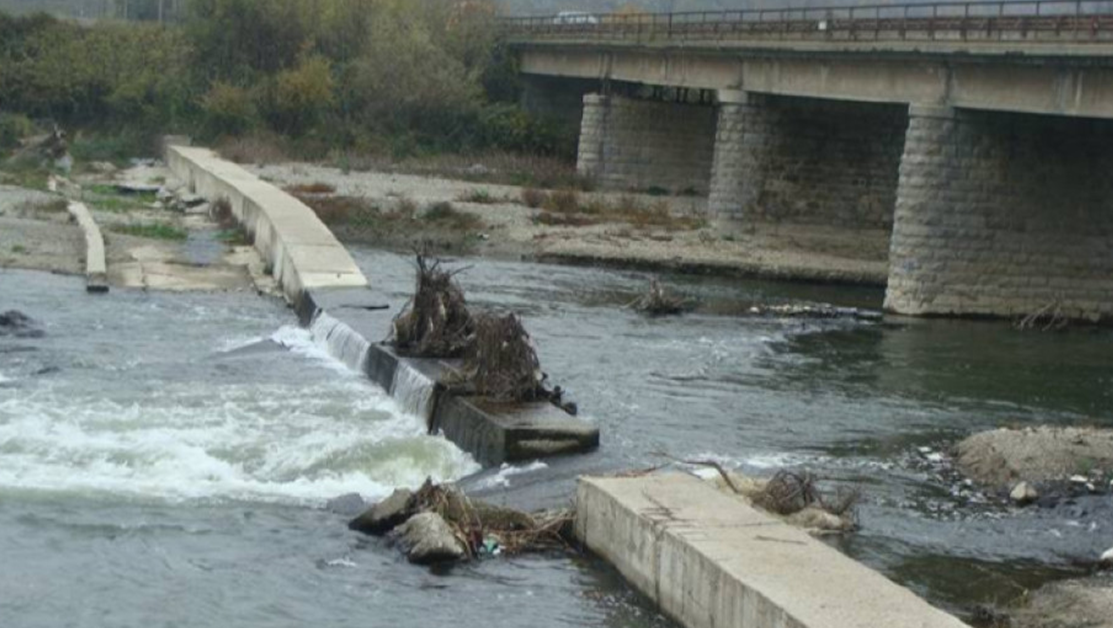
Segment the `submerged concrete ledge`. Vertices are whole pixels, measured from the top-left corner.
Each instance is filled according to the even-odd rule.
[[[169,144],[166,148],[166,161],[172,172],[194,191],[212,201],[223,199],[228,202],[233,215],[248,233],[290,303],[297,303],[303,291],[312,288],[349,287],[367,287],[367,280],[347,251],[310,208],[280,189],[262,180],[235,164],[221,159],[209,149]]]
[[[108,291],[105,247],[103,237],[98,225],[85,205],[77,202],[70,202],[67,207],[69,213],[76,221],[84,234],[85,244],[85,256],[87,291],[91,293],[103,293]]]
[[[751,628],[958,628],[966,625],[924,601],[908,590],[798,529],[764,514],[723,493],[699,479],[682,473],[625,478],[580,478],[577,493],[576,535],[588,548],[616,566],[630,583],[658,604],[662,611],[688,628],[736,627]]]

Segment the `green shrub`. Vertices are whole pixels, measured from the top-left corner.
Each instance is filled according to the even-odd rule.
[[[24,115],[20,114],[0,113],[0,149],[10,149],[18,146],[20,139],[32,135],[35,130],[33,123]]]
[[[201,107],[206,117],[205,121],[208,132],[215,135],[227,134],[235,135],[243,134],[253,128],[259,119],[253,96],[249,90],[221,81],[216,81],[202,98]]]

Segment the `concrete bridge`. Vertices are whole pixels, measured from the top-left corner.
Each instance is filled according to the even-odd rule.
[[[580,125],[578,169],[607,187],[643,189],[653,186],[708,195],[711,218],[730,221],[777,221],[892,230],[886,308],[905,314],[1014,316],[1052,305],[1071,317],[1113,320],[1113,6],[1106,2],[1035,1],[923,4],[669,14],[602,15],[507,19],[502,23],[517,50],[526,82],[525,105]]]

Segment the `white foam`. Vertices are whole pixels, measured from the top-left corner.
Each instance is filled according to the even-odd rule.
[[[2,373],[0,373],[0,383],[1,383],[11,382],[15,380],[6,376]]]
[[[483,479],[477,483],[477,488],[481,489],[485,489],[501,487],[510,487],[510,477],[517,475],[525,474],[548,468],[548,465],[538,460],[524,466],[512,466],[507,463],[503,463],[497,473]]]
[[[308,358],[330,368],[335,371],[350,374],[355,374],[348,366],[333,356],[330,351],[326,341],[322,341],[315,337],[312,331],[292,325],[280,327],[270,338],[271,340],[300,356]]]
[[[397,402],[402,411],[417,417],[427,424],[431,418],[435,389],[435,383],[406,360],[399,360],[395,372],[390,392]]]
[[[425,435],[425,425],[397,411],[396,405],[379,390],[361,381],[344,379],[324,384],[298,386],[224,385],[209,390],[169,389],[141,404],[123,404],[100,398],[44,391],[0,400],[0,488],[13,489],[117,494],[170,500],[225,499],[318,504],[339,494],[358,493],[369,499],[380,499],[398,486],[417,487],[429,476],[436,481],[454,480],[479,469],[473,460],[448,441]]]

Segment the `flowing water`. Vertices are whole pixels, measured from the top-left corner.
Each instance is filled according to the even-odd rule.
[[[643,273],[467,259],[458,265],[471,267],[458,276],[472,305],[519,312],[537,344],[544,369],[601,429],[603,444],[594,462],[568,461],[572,468],[642,468],[663,463],[658,451],[687,459],[714,459],[751,473],[767,475],[784,466],[807,468],[835,485],[859,489],[865,497],[859,511],[862,532],[838,542],[842,549],[951,610],[966,612],[974,605],[1006,602],[1049,579],[1078,575],[1113,542],[1113,505],[1108,497],[1079,501],[1061,508],[1014,510],[994,505],[955,479],[944,457],[953,443],[974,432],[1004,425],[1079,423],[1113,426],[1113,331],[1087,329],[1045,334],[1014,331],[1007,323],[889,318],[885,323],[738,316],[756,304],[821,303],[880,309],[881,290],[754,281],[663,277],[669,285],[701,301],[698,312],[678,318],[647,318],[622,307],[647,290],[648,276]],[[412,290],[413,265],[407,257],[357,249],[356,259],[380,289],[401,300]],[[550,460],[545,470],[505,469],[475,486],[522,486],[545,497],[562,494],[545,488],[563,463]]]
[[[406,564],[394,547],[346,530],[347,517],[320,508],[328,499],[353,491],[375,500],[398,486],[417,486],[427,477],[452,480],[479,469],[474,461],[443,439],[425,436],[425,421],[402,411],[389,396],[327,355],[326,343],[357,364],[363,350],[321,319],[316,327],[320,344],[293,324],[294,316],[283,304],[246,294],[195,295],[114,291],[105,296],[86,296],[83,280],[40,273],[0,272],[0,311],[16,307],[42,322],[46,335],[39,339],[0,338],[0,627],[265,626],[520,626],[523,610],[537,626],[646,625],[661,623],[604,568],[591,560],[532,558],[488,561],[440,576]]]
[[[452,444],[423,434],[421,382],[403,372],[394,384],[406,408],[326,354],[327,344],[352,366],[362,363],[366,349],[328,319],[318,319],[313,333],[293,327],[293,315],[281,304],[245,294],[179,295],[116,291],[103,298],[86,296],[80,280],[35,273],[0,273],[0,309],[17,308],[44,322],[44,339],[0,339],[0,626],[405,626],[455,624],[461,626],[667,626],[595,560],[539,558],[488,560],[441,575],[406,565],[394,549],[344,529],[345,517],[320,507],[330,498],[353,491],[375,500],[396,486],[469,476],[479,468]],[[841,548],[950,609],[1007,598],[1049,579],[1080,573],[1073,563],[1113,544],[1109,505],[1081,503],[1064,509],[1014,511],[984,502],[950,476],[938,453],[969,432],[1004,424],[1075,422],[1113,425],[1113,334],[1103,330],[1029,335],[997,323],[903,320],[875,322],[737,317],[753,303],[827,302],[877,308],[881,295],[877,290],[667,277],[668,283],[702,299],[699,312],[680,318],[648,319],[622,308],[646,288],[644,274],[470,259],[461,280],[473,305],[518,311],[537,342],[545,368],[603,431],[603,447],[594,455],[507,467],[464,478],[464,485],[494,494],[524,491],[541,502],[567,500],[568,477],[578,470],[643,467],[662,463],[656,452],[720,460],[748,471],[768,473],[784,465],[806,466],[832,482],[862,489],[861,533],[840,542]],[[355,256],[378,290],[403,301],[412,287],[412,266],[406,257],[359,249]]]

